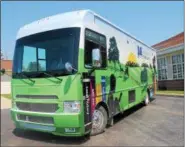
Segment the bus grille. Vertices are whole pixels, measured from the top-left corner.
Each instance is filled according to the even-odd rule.
[[[52,124],[54,124],[53,118],[51,117],[36,116],[31,116],[27,115],[17,114],[17,119],[23,121],[37,123]]]
[[[52,113],[56,112],[58,108],[58,104],[51,104],[35,103],[28,103],[20,102],[16,102],[16,105],[19,110],[27,111],[40,112]]]
[[[57,99],[59,98],[55,95],[16,95],[16,98],[20,98],[33,99]]]

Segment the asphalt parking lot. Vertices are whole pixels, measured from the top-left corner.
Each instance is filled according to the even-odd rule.
[[[184,138],[183,134],[184,126],[183,127],[184,121],[183,113],[184,103],[184,98],[180,97],[172,97],[156,96],[154,100],[147,106],[139,105],[124,113],[124,115],[116,116],[114,126],[107,128],[105,132],[102,134],[88,138],[82,137],[78,138],[74,137],[65,137],[55,136],[50,134],[31,131],[26,131],[15,129],[13,123],[10,118],[9,109],[1,109],[1,146],[62,146],[72,145],[89,146],[183,146]]]

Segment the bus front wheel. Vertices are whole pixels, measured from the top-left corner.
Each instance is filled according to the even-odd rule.
[[[92,126],[91,135],[96,135],[102,133],[104,131],[107,124],[107,122],[108,116],[106,111],[104,107],[100,106],[99,108],[95,109],[94,113],[93,114]]]

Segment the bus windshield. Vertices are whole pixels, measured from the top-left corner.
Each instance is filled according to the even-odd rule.
[[[13,64],[13,78],[15,78],[19,77],[20,78],[19,74],[23,73],[27,76],[35,77],[39,77],[46,76],[46,74],[41,74],[39,73],[46,72],[52,72],[52,76],[55,72],[57,76],[66,74],[65,65],[67,62],[71,63],[74,68],[77,69],[78,54],[79,40],[80,28],[66,28],[64,29],[53,30],[36,34],[25,37],[22,38],[17,40],[16,43]]]

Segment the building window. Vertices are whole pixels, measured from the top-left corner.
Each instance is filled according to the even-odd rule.
[[[172,56],[172,60],[173,74],[173,79],[183,79],[184,77],[184,54],[176,54],[178,55],[174,55]]]
[[[161,58],[159,58],[157,62],[158,62],[158,79],[161,80],[166,80],[167,78],[167,62],[165,57]]]

